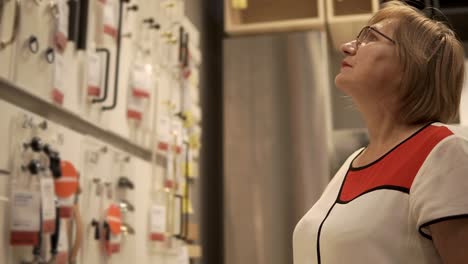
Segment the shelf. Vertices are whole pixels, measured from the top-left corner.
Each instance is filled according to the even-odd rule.
[[[188,254],[191,259],[195,259],[203,257],[202,256],[202,249],[200,245],[192,244],[194,245],[188,245]]]
[[[340,49],[341,44],[353,40],[359,32],[362,27],[366,25],[371,16],[379,9],[379,0],[327,0],[327,21],[329,25],[329,31],[333,45],[336,49]]]
[[[325,21],[324,16],[324,5],[323,0],[297,0],[293,1],[285,0],[248,0],[248,6],[244,9],[234,9],[232,6],[232,0],[225,0],[225,32],[230,35],[246,35],[297,31],[314,30],[320,30],[324,29]]]
[[[0,77],[0,99],[10,103],[23,109],[34,113],[48,120],[83,134],[91,136],[106,143],[133,155],[148,161],[151,161],[151,150],[142,147],[115,133],[102,128],[74,113],[60,106],[51,103],[4,79]]]

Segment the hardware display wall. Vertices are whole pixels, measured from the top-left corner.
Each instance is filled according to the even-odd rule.
[[[201,111],[199,100],[199,68],[201,64],[198,29],[185,17],[184,0],[0,0],[0,94],[21,90],[28,98],[42,107],[38,112],[21,108],[13,102],[21,102],[21,98],[5,100],[0,98],[0,145],[4,146],[0,159],[0,263],[131,263],[138,259],[138,263],[186,263],[200,256],[198,225],[193,223],[192,188],[197,179],[201,131]],[[55,120],[80,119],[86,128],[79,128]],[[130,145],[135,152],[124,150],[123,145]],[[118,138],[115,145],[105,137]]]

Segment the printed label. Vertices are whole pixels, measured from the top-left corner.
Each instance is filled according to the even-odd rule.
[[[101,63],[100,56],[96,53],[90,53],[88,56],[88,78],[87,82],[88,84],[87,95],[90,96],[96,97],[100,96],[101,92]]]
[[[36,245],[38,244],[40,225],[40,193],[28,190],[14,190],[12,194],[11,204],[12,208],[11,219],[11,229],[10,244],[14,246],[32,245]]]
[[[166,209],[164,206],[158,205],[153,205],[150,210],[150,240],[155,241],[164,241],[165,239],[166,225]]]
[[[153,82],[151,65],[145,64],[147,65],[141,64],[135,64],[133,68],[132,74],[131,83],[132,96],[142,98],[149,98],[151,94],[151,89]]]

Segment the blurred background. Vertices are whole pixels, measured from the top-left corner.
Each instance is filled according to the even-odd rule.
[[[377,11],[382,1],[363,0],[353,1],[339,0],[317,1],[224,1],[224,31],[222,48],[223,68],[222,124],[223,144],[223,182],[218,185],[223,187],[222,219],[224,248],[224,255],[217,260],[229,264],[252,263],[272,264],[292,263],[292,233],[297,222],[313,205],[329,181],[345,159],[355,150],[367,144],[365,124],[348,98],[334,84],[334,78],[338,72],[343,56],[339,49],[341,44],[353,39],[372,14]],[[439,8],[451,23],[468,50],[468,11],[468,1],[445,1],[423,1],[426,5]],[[462,109],[466,107],[463,98]],[[466,118],[462,111],[461,119]],[[220,6],[216,12],[223,11]]]

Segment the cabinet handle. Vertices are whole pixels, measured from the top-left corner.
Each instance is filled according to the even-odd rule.
[[[184,240],[184,230],[183,232],[184,226],[184,219],[183,215],[184,197],[181,195],[175,194],[174,197],[175,199],[179,199],[180,201],[180,209],[179,213],[180,223],[180,229],[179,229],[177,234],[173,236],[179,239]]]
[[[120,57],[121,48],[122,28],[122,19],[123,7],[124,3],[128,3],[131,1],[127,0],[119,0],[119,6],[118,27],[117,41],[116,52],[116,63],[114,79],[114,92],[112,105],[108,106],[104,106],[100,109],[103,111],[114,110],[117,105],[118,91],[119,79]]]
[[[15,0],[15,12],[14,19],[13,30],[11,35],[9,39],[4,41],[2,40],[0,43],[0,50],[1,50],[12,44],[15,40],[17,36],[19,29],[20,24],[21,14],[20,0]],[[3,13],[3,10],[0,10],[1,12],[2,13]],[[4,4],[2,4],[2,9]],[[1,16],[2,14],[0,14],[0,18]]]
[[[110,52],[108,49],[104,48],[98,48],[97,47],[96,52],[105,54],[106,58],[105,65],[106,63],[105,75],[104,90],[103,97],[101,98],[93,99],[92,101],[93,105],[95,103],[99,103],[103,102],[107,99],[108,93],[108,82],[110,62]]]

